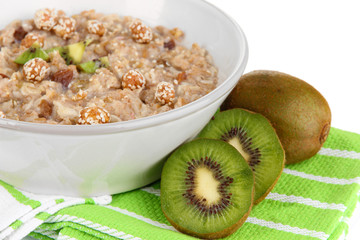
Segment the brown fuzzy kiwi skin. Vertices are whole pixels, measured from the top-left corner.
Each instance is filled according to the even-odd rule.
[[[222,106],[222,110],[234,108],[244,108],[255,112],[260,113],[270,120],[280,139],[286,154],[286,164],[292,164],[305,160],[313,156],[319,151],[326,139],[329,133],[331,124],[331,113],[329,105],[323,96],[313,87],[304,81],[291,75],[275,71],[265,70],[257,70],[243,75],[234,89],[230,94]]]
[[[253,206],[253,202],[255,193],[255,185],[253,184],[251,200],[252,204],[250,205],[249,209],[241,219],[233,225],[221,231],[216,232],[212,233],[199,233],[191,231],[180,226],[173,222],[171,218],[168,217],[162,207],[162,211],[166,218],[174,228],[181,232],[191,236],[203,239],[215,239],[224,238],[232,234],[241,227],[248,217],[249,216]],[[160,204],[163,205],[163,203]],[[254,179],[254,174],[253,177]]]

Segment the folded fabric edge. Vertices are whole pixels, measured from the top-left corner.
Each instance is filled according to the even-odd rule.
[[[7,226],[0,231],[0,240],[9,237],[15,239],[21,239],[29,234],[45,221],[49,217],[61,209],[80,204],[89,204],[104,205],[108,204],[112,201],[112,197],[108,195],[90,198],[74,198],[70,197],[35,195],[18,189],[0,180],[0,186],[11,195],[9,195],[7,201],[17,202],[19,206],[29,206],[31,207],[15,209],[17,217],[12,223],[12,216],[7,216],[3,215],[4,220],[3,222],[7,221]],[[36,199],[32,199],[31,196],[35,196]]]

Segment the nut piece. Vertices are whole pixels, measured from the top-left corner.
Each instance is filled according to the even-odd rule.
[[[178,84],[187,79],[187,75],[186,72],[182,71],[184,72],[182,72],[178,74],[176,79]]]
[[[23,67],[23,73],[27,81],[34,82],[40,82],[49,76],[50,68],[47,62],[40,58],[34,58],[25,63]]]
[[[135,70],[130,70],[122,76],[122,87],[124,88],[128,88],[132,90],[139,89],[145,86],[146,81],[143,75],[139,72]]]
[[[21,46],[23,46],[27,48],[29,48],[34,44],[32,43],[38,42],[41,48],[42,47],[44,46],[44,37],[38,34],[34,33],[30,33],[25,36],[25,37],[21,42]]]
[[[44,8],[46,9],[41,9],[36,12],[34,18],[34,22],[37,28],[40,29],[44,30],[49,31],[55,26],[56,22],[56,16],[57,18],[55,11],[52,9]]]
[[[166,82],[161,82],[157,85],[157,89],[155,93],[155,98],[163,105],[167,104],[170,105],[174,102],[175,98],[175,90],[173,84]]]
[[[109,123],[110,121],[110,115],[105,109],[98,107],[87,107],[80,111],[79,120],[78,118],[78,123],[82,125],[91,125]]]
[[[44,99],[42,99],[39,105],[40,113],[39,112],[39,117],[48,119],[51,115],[53,111],[53,105],[46,100]]]
[[[184,36],[184,35],[183,31],[178,28],[174,28],[169,31],[171,35],[172,35],[177,39],[178,39]]]
[[[87,92],[82,90],[81,88],[77,93],[77,94],[72,97],[72,100],[75,101],[79,101],[87,97]]]
[[[75,27],[76,23],[75,19],[74,19],[70,17],[62,17],[58,19],[58,22],[54,29],[56,35],[63,38],[63,39],[67,39],[71,37],[75,31]]]
[[[139,20],[137,20],[131,24],[129,28],[130,28],[132,35],[133,38],[136,42],[141,43],[148,43],[152,40],[153,36],[151,28],[147,26]]]
[[[8,78],[10,77],[2,73],[0,73],[0,77],[3,78]]]
[[[87,29],[89,33],[96,34],[100,36],[103,36],[105,32],[105,28],[103,24],[100,21],[96,20],[89,20],[87,23]]]
[[[1,110],[0,112],[0,118],[5,119],[6,117],[6,116]]]

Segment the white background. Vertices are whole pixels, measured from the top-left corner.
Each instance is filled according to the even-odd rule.
[[[312,0],[270,0],[208,0],[223,10],[234,18],[240,25],[247,36],[249,47],[249,60],[245,72],[260,69],[275,70],[284,72],[304,80],[313,86],[328,100],[332,113],[332,126],[345,130],[360,133],[360,1],[338,0]]]
[[[248,40],[250,51],[248,64],[245,72],[260,69],[276,70],[284,72],[305,80],[319,90],[328,101],[332,111],[332,126],[345,130],[360,133],[360,23],[360,13],[359,0],[311,0],[208,0],[233,17],[240,25],[244,31]],[[350,230],[347,240],[360,240],[360,221],[357,225],[353,223]],[[356,215],[360,216],[360,212]]]
[[[240,25],[247,37],[249,46],[249,60],[245,72],[260,69],[275,70],[287,73],[306,81],[313,86],[328,100],[332,113],[332,126],[345,130],[360,133],[360,0],[338,0],[312,0],[241,0],[208,0],[234,18]],[[360,210],[357,214],[357,221],[351,222],[347,240],[360,240]]]

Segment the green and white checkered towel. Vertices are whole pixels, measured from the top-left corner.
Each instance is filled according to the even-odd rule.
[[[360,135],[332,128],[327,141],[319,153],[309,160],[293,165],[286,166],[281,177],[273,190],[264,201],[254,207],[248,219],[238,231],[226,239],[261,239],[274,240],[289,239],[296,240],[337,239],[347,233],[347,219],[351,217],[356,205],[359,201],[360,183]],[[195,239],[178,232],[171,226],[162,213],[159,198],[161,185],[157,182],[147,187],[122,194],[85,199],[38,196],[20,191],[5,183],[0,181],[0,239],[20,239],[27,235],[40,239],[88,239],[145,239],[149,240],[162,239],[180,240],[185,239]]]

